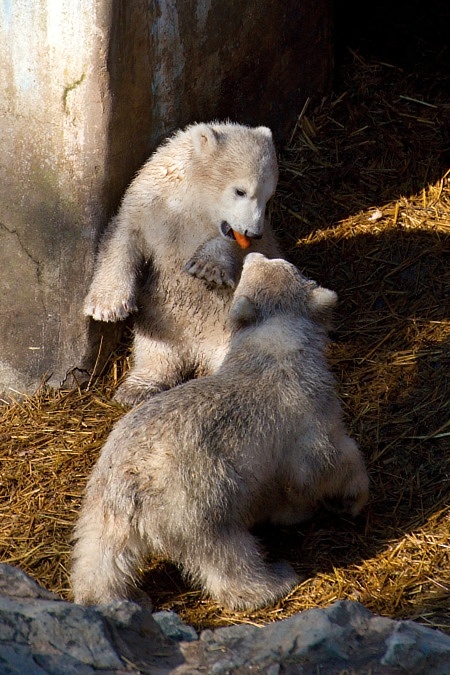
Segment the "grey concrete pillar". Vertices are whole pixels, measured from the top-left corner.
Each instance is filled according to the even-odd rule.
[[[6,397],[15,391],[31,393],[45,376],[52,386],[59,386],[71,369],[89,367],[100,331],[109,343],[115,329],[90,325],[81,314],[81,304],[89,282],[97,236],[113,212],[130,178],[166,133],[190,122],[229,118],[243,123],[271,125],[280,142],[308,96],[326,92],[332,72],[331,0],[249,0],[245,3],[235,0],[6,0],[0,6],[0,197],[0,395]]]
[[[104,194],[110,101],[109,80],[106,65],[109,45],[110,11],[108,4],[91,0],[6,0],[0,6],[0,139],[2,150],[0,154],[0,391],[7,395],[13,390],[30,393],[46,375],[57,386],[73,366],[80,365],[86,349],[87,329],[80,307],[91,265],[92,251],[91,230],[102,225],[104,218]]]

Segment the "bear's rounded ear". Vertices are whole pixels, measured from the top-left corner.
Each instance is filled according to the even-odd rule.
[[[311,291],[310,302],[312,307],[333,309],[337,305],[338,297],[336,292],[332,290],[319,286],[318,286]]]
[[[260,126],[256,128],[256,131],[262,135],[270,139],[271,140],[273,139],[273,135],[271,129],[267,127],[263,126]]]
[[[217,147],[218,143],[218,136],[212,127],[203,123],[190,126],[190,132],[195,152],[199,155],[212,154]]]
[[[255,322],[257,318],[257,313],[255,304],[247,296],[243,295],[235,300],[230,310],[229,319],[231,329],[234,330],[247,326]]]
[[[332,330],[333,311],[337,304],[338,300],[338,296],[334,291],[318,286],[311,291],[308,298],[308,303],[313,319],[324,325],[327,330]]]

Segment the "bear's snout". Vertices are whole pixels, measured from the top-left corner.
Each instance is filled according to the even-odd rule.
[[[253,228],[247,228],[243,226],[238,225],[232,226],[226,221],[222,221],[220,228],[221,234],[226,238],[235,239],[235,232],[251,239],[259,240],[262,239],[263,233],[263,227]]]
[[[247,229],[245,229],[244,235],[251,239],[255,239],[258,240],[262,239],[262,232],[256,232],[256,233],[251,230]]]

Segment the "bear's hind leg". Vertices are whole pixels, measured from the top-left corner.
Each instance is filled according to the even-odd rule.
[[[362,454],[358,447],[357,443],[341,429],[333,439],[335,447],[339,450],[339,454],[336,465],[322,492],[324,505],[331,511],[339,513],[345,513],[354,517],[358,515],[366,504],[369,496],[369,478]]]
[[[106,604],[118,599],[125,599],[134,595],[139,566],[146,552],[144,543],[135,529],[131,527],[129,517],[106,512],[99,499],[97,504],[90,503],[83,506],[75,530],[76,542],[73,551],[71,579],[75,602],[83,605]]]
[[[118,388],[113,398],[122,405],[133,406],[160,393],[165,390],[173,388],[189,377],[193,376],[195,369],[194,360],[187,354],[182,352],[179,345],[171,344],[167,341],[140,334],[136,334],[134,345],[134,354],[133,365],[124,381]]]
[[[247,530],[234,530],[225,535],[221,533],[204,547],[198,547],[191,562],[185,569],[195,581],[199,581],[210,597],[220,605],[233,610],[252,610],[272,604],[285,595],[299,583],[300,579],[294,570],[288,563],[280,561],[271,565],[264,561],[255,538]]]

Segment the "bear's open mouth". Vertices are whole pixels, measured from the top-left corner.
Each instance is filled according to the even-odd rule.
[[[230,225],[225,221],[222,221],[221,226],[220,224],[220,229],[223,236],[230,239],[235,240],[235,237],[234,232]]]
[[[251,244],[251,238],[246,235],[233,230],[229,224],[225,221],[222,221],[220,228],[222,235],[226,238],[228,238],[236,241],[240,247],[240,248],[244,249],[248,248]]]

